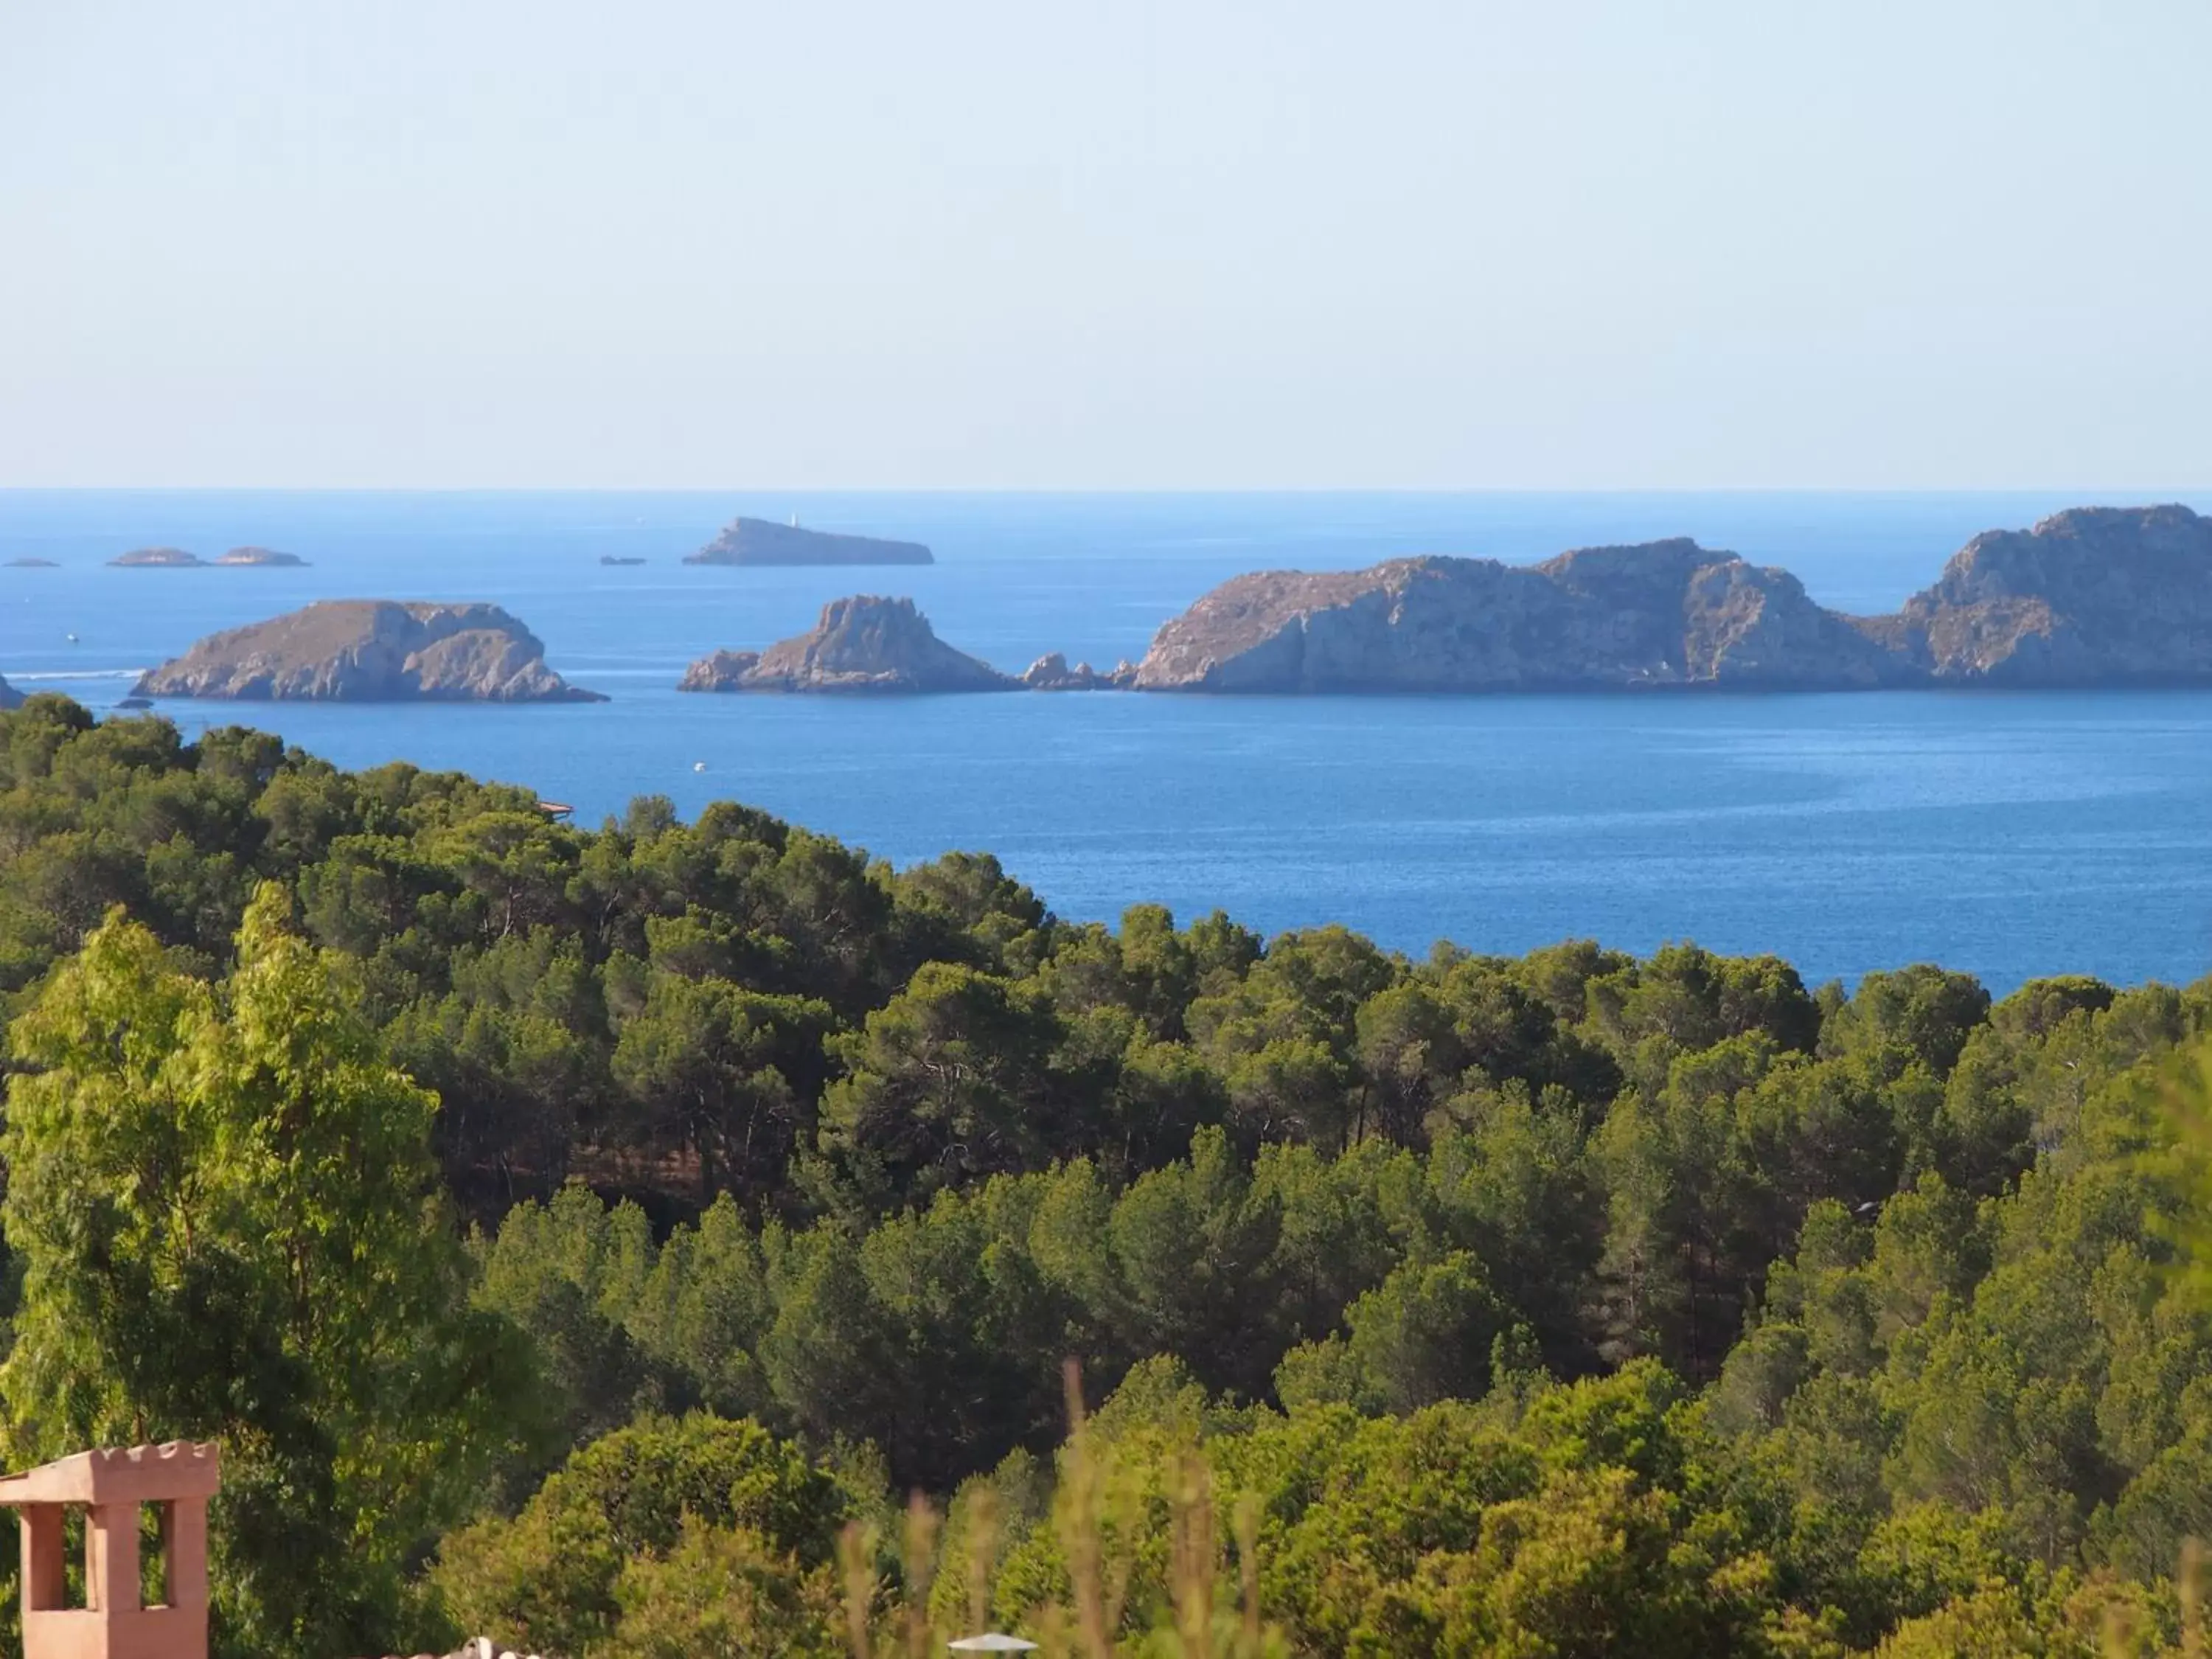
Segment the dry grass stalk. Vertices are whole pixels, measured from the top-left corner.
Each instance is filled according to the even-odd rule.
[[[1066,1464],[1067,1499],[1061,1517],[1064,1546],[1074,1594],[1078,1629],[1085,1659],[1113,1659],[1104,1574],[1103,1536],[1099,1516],[1100,1473],[1088,1433],[1079,1361],[1066,1360],[1062,1375],[1070,1432]]]
[[[1208,1465],[1194,1449],[1179,1460],[1177,1485],[1173,1507],[1171,1572],[1173,1597],[1183,1659],[1213,1659],[1213,1617],[1216,1561],[1216,1534]]]
[[[872,1620],[878,1582],[872,1565],[875,1540],[872,1529],[852,1521],[841,1532],[838,1545],[848,1644],[854,1659],[872,1659]]]
[[[1248,1493],[1238,1501],[1233,1516],[1237,1545],[1241,1592],[1242,1637],[1240,1659],[1260,1659],[1262,1652],[1262,1632],[1258,1559],[1258,1539],[1261,1519],[1260,1507],[1256,1496]]]
[[[1039,1650],[1045,1659],[1074,1659],[1074,1648],[1070,1639],[1065,1610],[1055,1605],[1047,1605],[1037,1613],[1032,1633],[1040,1644]]]
[[[2183,1542],[2177,1573],[2177,1589],[2181,1616],[2181,1651],[2187,1659],[2201,1659],[2205,1653],[2203,1591],[2207,1553],[2202,1541],[2191,1536]]]
[[[906,1595],[904,1614],[908,1659],[922,1659],[930,1651],[932,1633],[927,1606],[928,1590],[935,1566],[934,1549],[939,1518],[924,1495],[918,1490],[911,1494],[905,1521],[902,1556]]]
[[[988,1626],[991,1610],[990,1586],[998,1540],[998,1496],[995,1490],[984,1485],[973,1492],[967,1508],[967,1580],[969,1629],[980,1632]]]

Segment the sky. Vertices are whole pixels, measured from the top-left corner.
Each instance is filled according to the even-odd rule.
[[[1072,489],[2196,488],[2212,481],[2212,7],[2201,0],[0,0],[0,485]]]

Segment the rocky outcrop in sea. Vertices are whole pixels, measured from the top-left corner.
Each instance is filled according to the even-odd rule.
[[[604,702],[599,694],[571,686],[544,662],[544,646],[521,622],[497,606],[477,604],[405,604],[381,599],[319,602],[270,620],[208,636],[182,656],[141,677],[132,694],[143,696],[363,702],[393,701]]]
[[[1022,683],[939,641],[911,599],[856,595],[832,601],[823,608],[816,629],[757,653],[720,651],[690,665],[678,686],[688,691],[830,693],[916,693],[1019,690]]]
[[[1792,575],[1682,540],[1576,550],[1529,568],[1476,559],[1432,557],[1394,560],[1364,571],[1326,574],[1262,573],[1231,579],[1161,629],[1134,677],[1139,689],[1229,691],[1396,690],[1443,692],[1657,687],[1705,684],[1769,689],[1885,685],[1910,678],[1889,652],[1842,617],[1815,605]]]
[[[204,568],[207,562],[188,550],[170,546],[158,546],[131,550],[107,562],[112,567],[163,568]]]
[[[1355,573],[1254,573],[1222,584],[1160,630],[1133,678],[1140,690],[1233,692],[1577,690],[1697,688],[1833,690],[1936,685],[2088,685],[2212,683],[2212,522],[2182,507],[2071,509],[2022,532],[1985,532],[1953,558],[1940,580],[1891,617],[1854,618],[1816,605],[1791,574],[1683,539],[1572,551],[1534,567],[1449,557],[1399,559]]]
[[[1977,536],[1948,562],[1937,583],[1911,599],[1897,616],[1870,620],[1865,626],[1937,684],[2021,687],[2168,685],[2212,683],[2212,520],[2179,504],[2136,508],[2084,507],[2060,512],[2025,532],[1990,531]]]
[[[1127,689],[1134,684],[1137,666],[1124,659],[1109,672],[1100,672],[1087,662],[1079,662],[1071,669],[1063,653],[1051,653],[1036,659],[1020,678],[1022,684],[1029,689],[1046,690],[1089,690]]]
[[[926,565],[934,562],[930,549],[919,544],[854,535],[824,532],[741,515],[721,531],[715,539],[684,560],[690,564],[851,566],[871,565]]]

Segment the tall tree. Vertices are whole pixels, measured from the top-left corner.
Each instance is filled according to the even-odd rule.
[[[466,1310],[460,1244],[438,1199],[429,1135],[437,1100],[382,1060],[368,1032],[342,1005],[323,959],[284,927],[282,892],[264,887],[246,911],[230,980],[215,986],[178,973],[145,928],[112,915],[57,972],[9,1034],[15,1077],[0,1150],[11,1172],[3,1220],[24,1272],[15,1346],[0,1374],[13,1454],[27,1459],[100,1443],[185,1437],[220,1441],[227,1465],[211,1565],[219,1644],[234,1652],[386,1650],[408,1556],[473,1502],[478,1480],[513,1435],[520,1392],[500,1321]]]

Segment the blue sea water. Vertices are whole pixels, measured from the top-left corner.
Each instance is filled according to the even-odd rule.
[[[594,822],[641,793],[669,795],[684,812],[734,796],[906,864],[956,848],[992,850],[1063,915],[1111,920],[1132,902],[1162,901],[1186,917],[1218,906],[1267,932],[1339,920],[1410,952],[1441,938],[1504,952],[1578,935],[1643,951],[1670,939],[1786,955],[1813,981],[1929,959],[1978,973],[2000,992],[2045,972],[2186,981],[2212,969],[2212,692],[1291,699],[1077,695],[861,700],[683,696],[672,690],[684,664],[715,647],[756,647],[808,626],[823,600],[857,590],[912,594],[945,639],[1015,672],[1048,649],[1102,664],[1139,656],[1158,624],[1228,575],[1258,568],[1350,568],[1414,551],[1538,559],[1570,546],[1683,534],[1795,570],[1821,602],[1859,612],[1892,608],[1978,529],[2021,524],[2094,495],[1732,494],[1164,495],[22,491],[0,491],[0,558],[53,558],[59,569],[0,569],[0,674],[110,708],[137,673],[205,635],[329,596],[495,600],[532,626],[557,670],[614,699],[603,705],[520,708],[167,704],[185,730],[243,720],[353,767],[398,759],[521,781]],[[679,562],[736,511],[929,542],[940,562],[927,569],[731,569]],[[112,570],[104,561],[136,545],[176,544],[209,556],[242,542],[299,552],[308,569]],[[641,567],[600,567],[601,554],[646,557]]]

